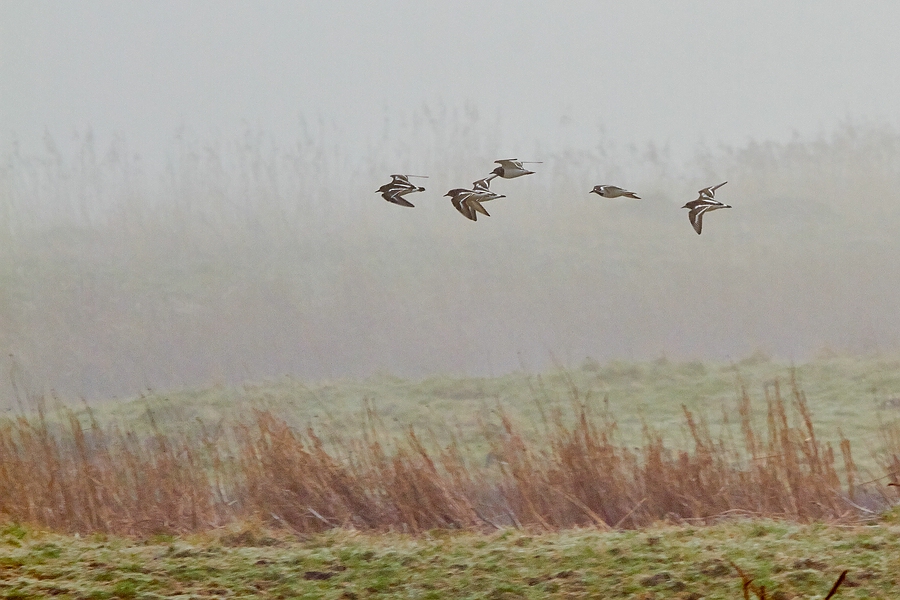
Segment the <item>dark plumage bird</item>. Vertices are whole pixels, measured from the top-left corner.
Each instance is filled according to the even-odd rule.
[[[722,186],[728,182],[726,182],[700,190],[698,199],[687,203],[682,208],[689,208],[689,219],[691,224],[697,233],[701,235],[702,227],[702,217],[707,212],[725,208],[732,208],[731,206],[718,201],[714,199],[715,190]]]
[[[382,185],[375,193],[381,193],[383,198],[387,201],[401,206],[414,207],[414,205],[401,196],[415,192],[425,191],[425,187],[420,187],[413,184],[409,181],[408,177],[425,177],[419,176],[396,174],[392,174],[392,182]]]
[[[494,162],[500,165],[491,172],[505,179],[510,179],[529,174],[533,174],[534,172],[526,169],[523,164],[540,164],[539,160],[527,162],[516,159],[501,159]]]
[[[485,192],[460,188],[456,188],[449,191],[445,196],[449,196],[454,207],[465,217],[473,221],[477,221],[477,213],[481,213],[486,216],[490,216],[480,202],[486,199],[494,199],[487,196],[492,195],[498,197],[490,191]]]
[[[507,197],[505,195],[493,193],[490,189],[490,181],[498,176],[497,174],[491,174],[484,178],[473,182],[472,191],[482,194],[478,199],[479,202],[483,202],[499,198]]]
[[[613,185],[597,185],[588,193],[596,193],[601,196],[606,198],[629,197],[627,198],[641,199],[635,193]]]
[[[727,183],[727,181],[719,184],[715,186],[711,186],[706,188],[701,189],[698,193],[700,198],[713,199],[715,195],[715,191]]]

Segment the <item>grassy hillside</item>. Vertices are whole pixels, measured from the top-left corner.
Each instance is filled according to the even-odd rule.
[[[9,599],[64,598],[262,597],[281,598],[549,598],[734,599],[742,597],[742,582],[731,562],[753,578],[753,590],[765,585],[766,598],[823,598],[842,570],[850,570],[835,598],[895,598],[900,579],[900,530],[895,518],[867,527],[834,527],[823,525],[799,525],[768,520],[725,522],[707,528],[659,526],[640,531],[612,532],[582,530],[536,535],[510,530],[487,536],[436,531],[416,538],[395,533],[375,536],[343,531],[300,537],[252,528],[223,530],[200,536],[126,539],[105,536],[71,537],[9,525],[0,529],[0,595]]]

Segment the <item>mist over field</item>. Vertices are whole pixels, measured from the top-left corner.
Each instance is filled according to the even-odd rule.
[[[423,160],[409,147],[407,159],[431,175],[424,193],[410,196],[415,210],[386,203],[373,191],[393,168],[385,163],[348,171],[322,140],[283,150],[250,133],[242,140],[214,147],[183,140],[174,151],[170,170],[147,174],[115,148],[96,149],[88,137],[77,156],[55,156],[51,144],[41,157],[5,156],[3,173],[2,346],[35,384],[92,396],[212,381],[235,381],[288,374],[316,378],[388,372],[408,377],[441,372],[483,375],[598,359],[738,359],[757,350],[800,361],[825,348],[867,353],[897,349],[900,332],[897,304],[900,209],[900,134],[848,125],[821,139],[716,150],[683,166],[637,150],[625,154],[620,168],[602,147],[575,156],[542,155],[537,175],[493,183],[508,198],[490,202],[491,217],[470,223],[455,212],[442,191],[486,172],[497,149],[479,147],[481,123],[460,118],[450,126],[467,153]],[[696,236],[679,206],[705,184],[727,179],[717,196],[736,208],[706,215],[704,235]],[[641,201],[609,200],[587,195],[598,162],[644,195]],[[418,129],[426,149],[445,133]]]
[[[435,6],[337,14],[276,4],[258,10],[237,2],[218,12],[201,2],[172,22],[142,18],[178,5],[136,4],[132,13],[113,4],[4,4],[16,18],[4,25],[3,77],[17,85],[3,89],[0,167],[0,390],[48,391],[90,398],[131,395],[143,390],[275,377],[330,378],[386,372],[412,377],[435,373],[483,375],[615,359],[736,360],[756,351],[800,362],[825,349],[863,353],[900,350],[900,235],[900,131],[883,106],[897,106],[897,87],[881,88],[893,48],[876,25],[863,40],[827,34],[846,21],[839,8],[821,8],[804,35],[777,35],[811,16],[791,11],[764,41],[745,36],[765,15],[736,8],[709,13],[707,3],[647,16],[638,9],[561,9],[543,21],[538,9],[508,15],[497,5],[486,9],[493,32],[478,45],[451,43],[454,35],[466,37],[478,7],[461,4],[457,15]],[[453,210],[445,191],[470,185],[506,156],[542,161],[533,176],[492,182],[493,190],[509,196],[486,205],[492,216],[472,224]],[[411,210],[384,202],[374,191],[395,172],[429,175]],[[703,187],[728,180],[716,196],[735,208],[705,215],[703,235],[695,235],[681,206]],[[643,200],[608,200],[587,193],[598,182],[636,190]],[[402,45],[366,31],[386,26],[394,18],[410,29]],[[689,35],[706,28],[720,49],[711,55]],[[105,58],[79,83],[77,59]],[[802,41],[782,56],[767,47],[788,37]],[[29,59],[31,71],[9,57],[35,46],[46,41]],[[830,44],[856,51],[853,56],[813,52]],[[37,28],[33,39],[9,23]],[[129,31],[141,32],[121,57]],[[285,29],[272,24],[288,13]]]

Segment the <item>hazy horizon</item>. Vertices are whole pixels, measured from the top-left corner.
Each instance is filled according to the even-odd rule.
[[[892,29],[900,8],[877,5],[688,2],[679,4],[583,2],[554,6],[532,3],[336,3],[320,6],[283,2],[0,2],[0,345],[32,389],[93,398],[137,394],[140,390],[292,375],[310,378],[364,376],[381,370],[411,377],[437,373],[488,375],[596,359],[736,360],[758,350],[786,359],[805,360],[824,348],[855,352],[900,350],[900,317],[896,310],[900,214],[900,81],[891,72],[900,44]],[[454,211],[443,193],[486,175],[495,159],[509,156],[543,161],[535,175],[491,184],[509,197],[489,203],[490,216],[471,224]],[[695,235],[681,206],[701,187],[726,181],[718,196],[735,208],[706,215],[703,236]],[[394,171],[430,175],[410,210],[386,203],[374,192]],[[608,200],[586,193],[599,182],[637,190],[643,201]]]
[[[697,1],[676,4],[596,2],[545,3],[529,2],[338,2],[316,5],[281,2],[60,2],[3,0],[0,28],[0,132],[6,145],[14,136],[28,153],[41,149],[45,130],[60,142],[91,127],[102,147],[119,138],[153,164],[162,164],[172,141],[184,128],[203,140],[231,139],[247,128],[265,131],[286,146],[302,134],[304,121],[321,122],[362,161],[385,137],[384,117],[401,118],[424,106],[477,111],[490,122],[500,115],[499,129],[491,132],[502,155],[533,150],[536,143],[550,152],[591,147],[599,134],[619,146],[654,144],[688,158],[699,144],[745,145],[749,140],[787,142],[794,136],[825,134],[846,119],[897,126],[896,100],[900,97],[900,83],[890,70],[900,46],[893,29],[900,8],[870,3],[864,10],[838,2],[787,5],[772,1],[744,4]]]

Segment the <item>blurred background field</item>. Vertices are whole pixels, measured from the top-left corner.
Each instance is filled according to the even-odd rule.
[[[250,420],[254,410],[270,411],[299,431],[311,426],[325,436],[330,430],[344,437],[362,437],[367,421],[367,408],[375,409],[387,433],[399,439],[410,426],[444,444],[454,438],[464,443],[475,459],[485,459],[489,451],[485,434],[501,430],[498,409],[511,416],[539,446],[547,419],[558,414],[568,424],[577,416],[573,406],[584,405],[615,418],[620,442],[627,446],[642,445],[645,425],[659,432],[675,447],[690,446],[690,432],[684,427],[682,404],[705,419],[714,430],[738,429],[737,408],[744,390],[753,400],[754,413],[761,424],[765,420],[766,396],[777,385],[787,391],[794,379],[806,398],[822,440],[838,443],[840,432],[853,443],[859,464],[874,469],[871,453],[883,450],[884,441],[877,432],[900,422],[900,359],[893,356],[867,357],[823,356],[804,364],[790,365],[757,354],[731,364],[694,362],[676,363],[664,359],[643,363],[585,361],[575,368],[554,368],[539,374],[516,372],[494,378],[435,376],[412,380],[381,373],[364,379],[304,380],[288,377],[260,382],[144,393],[138,397],[91,402],[91,415],[104,425],[117,424],[148,434],[152,419],[154,426],[167,433],[196,433],[201,422],[207,427]],[[78,403],[68,403],[87,425],[89,412]],[[21,407],[33,415],[34,401],[24,398]]]
[[[556,365],[577,369],[584,360],[640,362],[663,356],[675,363],[695,361],[736,362],[758,351],[782,362],[806,363],[822,352],[865,355],[897,352],[900,332],[896,298],[900,275],[895,263],[900,250],[900,134],[887,125],[846,122],[831,132],[781,142],[699,148],[687,162],[669,157],[664,146],[618,147],[598,133],[596,146],[545,154],[538,142],[518,155],[543,162],[536,175],[494,184],[507,198],[493,203],[492,217],[473,224],[458,216],[442,193],[486,174],[500,151],[489,132],[501,124],[477,112],[424,107],[408,115],[387,115],[384,144],[373,144],[359,160],[342,154],[332,125],[311,123],[294,146],[286,147],[249,128],[241,139],[204,141],[184,132],[172,142],[164,169],[149,167],[122,140],[99,148],[88,129],[61,144],[47,135],[43,152],[22,154],[13,143],[0,160],[0,344],[23,387],[93,400],[130,396],[142,389],[192,388],[290,376],[305,380],[365,378],[381,372],[414,379],[432,375],[494,377],[517,371],[536,373]],[[728,179],[719,195],[736,208],[711,215],[702,237],[694,234],[681,207],[700,187]],[[385,203],[374,191],[395,170],[428,174],[427,191],[414,197],[415,210]],[[598,181],[615,182],[640,191],[642,201],[609,201],[586,193]],[[3,400],[11,398],[10,377],[2,377]]]

